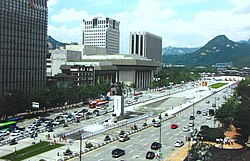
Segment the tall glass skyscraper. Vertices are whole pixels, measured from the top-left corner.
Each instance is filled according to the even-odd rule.
[[[46,81],[46,53],[48,52],[47,43],[48,10],[47,5],[47,0],[0,0],[0,95],[5,94],[13,89],[19,89],[25,93],[29,93],[38,89],[45,85]]]

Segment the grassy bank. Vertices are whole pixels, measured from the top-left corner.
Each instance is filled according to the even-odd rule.
[[[221,87],[229,83],[217,83],[212,85],[211,84],[210,88],[216,89]]]
[[[0,158],[2,159],[6,159],[12,161],[20,161],[37,155],[51,150],[65,145],[61,144],[50,144],[50,142],[41,142],[36,144],[35,144],[26,148],[18,150],[18,148],[16,152],[15,152],[2,157]],[[14,148],[13,146],[13,150],[14,152]]]

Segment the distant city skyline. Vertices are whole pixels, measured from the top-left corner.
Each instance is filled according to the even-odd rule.
[[[66,0],[48,0],[49,12],[49,17],[48,34],[57,40],[63,42],[76,42],[82,44],[83,19],[91,19],[95,17],[108,17],[120,21],[120,53],[128,53],[129,49],[129,33],[136,31],[147,31],[162,37],[163,47],[171,46],[178,47],[199,47],[204,45],[213,38],[218,35],[225,35],[230,39],[234,41],[247,40],[250,38],[250,10],[250,0],[191,0],[185,1],[177,0],[173,1],[169,0],[102,0],[98,1],[84,0],[74,0],[70,1]]]

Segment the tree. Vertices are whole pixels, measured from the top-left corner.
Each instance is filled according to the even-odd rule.
[[[250,91],[250,80],[249,78],[245,78],[247,79],[241,81],[238,85],[236,89],[237,95],[241,97],[240,102],[237,109],[236,110],[233,117],[234,117],[234,125],[241,130],[237,132],[239,132],[243,135],[246,136],[250,135],[250,123],[249,125],[250,119]]]
[[[212,145],[198,142],[194,144],[193,143],[191,150],[189,150],[189,160],[192,161],[203,160],[207,160],[212,157],[212,149],[211,151]]]
[[[234,118],[234,114],[238,106],[238,100],[233,97],[232,97],[228,99],[228,101],[223,104],[222,105],[220,108],[216,109],[215,114],[215,116],[216,120],[220,121],[223,125],[224,127],[228,128],[231,123],[233,123]]]

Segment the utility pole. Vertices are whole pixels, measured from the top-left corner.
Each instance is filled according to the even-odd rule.
[[[162,147],[161,142],[161,125],[162,127],[161,123],[162,117],[160,113],[159,117],[160,123],[160,130],[159,141],[160,145],[159,154],[159,159],[162,159],[162,155],[161,148]]]
[[[80,148],[79,146],[80,150],[80,153],[79,158],[80,156],[80,161],[82,161],[81,157],[82,159],[81,155],[82,151],[82,131],[79,130],[80,142]]]

